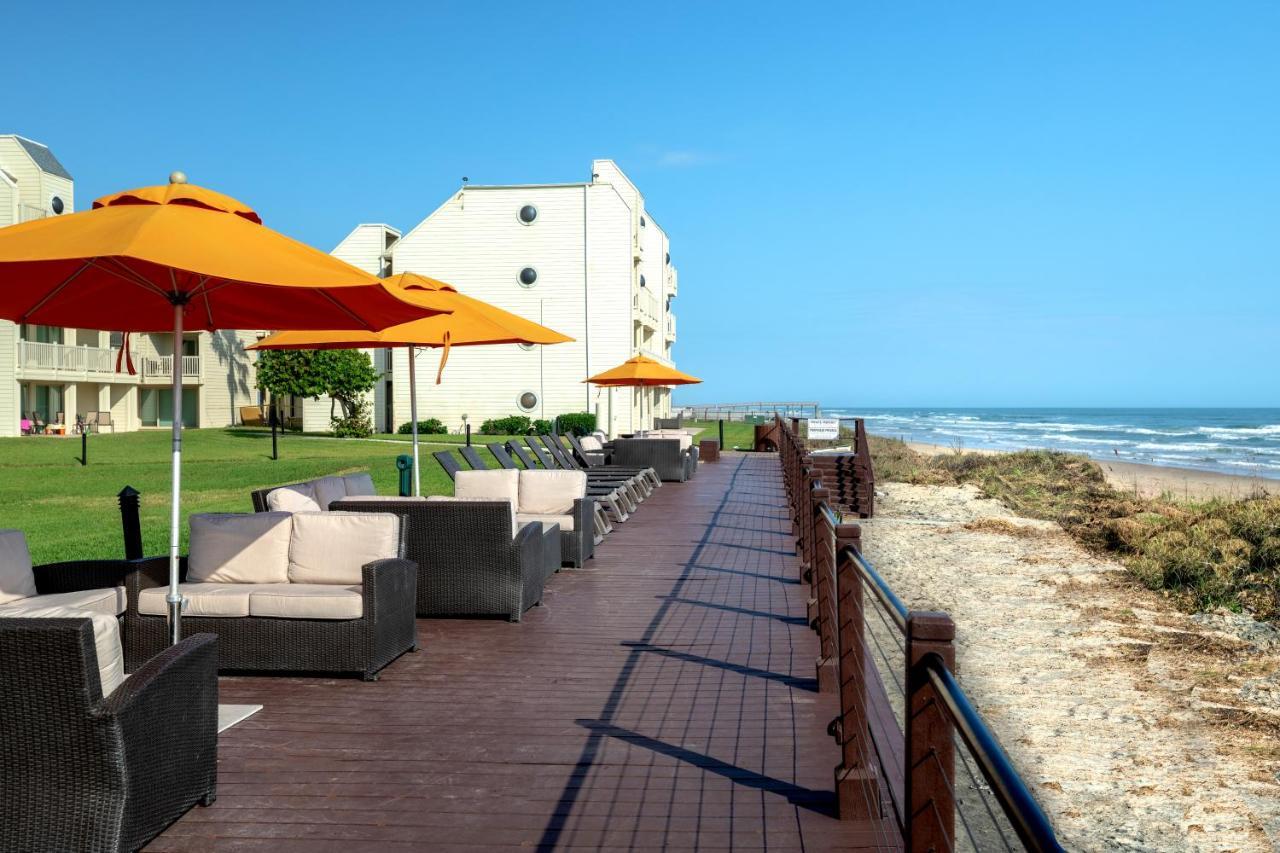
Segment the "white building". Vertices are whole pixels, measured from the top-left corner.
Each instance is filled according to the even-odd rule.
[[[453,348],[441,386],[433,384],[440,354],[432,349],[418,354],[419,418],[439,418],[453,431],[461,430],[465,418],[476,428],[484,419],[516,414],[549,420],[562,413],[592,411],[614,432],[640,428],[643,420],[670,413],[669,389],[599,389],[582,381],[641,352],[670,365],[677,322],[669,307],[679,288],[668,237],[645,206],[644,196],[611,160],[595,160],[589,182],[500,186],[464,185],[405,236],[386,225],[360,225],[334,250],[334,254],[373,273],[419,273],[450,283],[463,292],[572,336],[576,342],[542,347],[501,346]],[[378,429],[392,429],[409,420],[407,350],[375,352],[375,364],[385,369],[372,407]],[[305,429],[327,429],[330,404],[308,404]]]
[[[171,372],[174,347],[173,334],[136,334],[129,337],[134,373],[118,355],[125,336],[116,332],[30,325],[0,321],[0,436],[20,435],[23,421],[38,414],[43,422],[69,425],[108,413],[114,431],[170,426],[172,409]],[[243,346],[257,338],[254,332],[227,331],[184,335],[180,351],[184,378],[183,407],[186,426],[225,426],[238,422],[238,407],[257,403],[252,363]],[[74,181],[47,146],[16,135],[0,135],[0,227],[74,211]]]

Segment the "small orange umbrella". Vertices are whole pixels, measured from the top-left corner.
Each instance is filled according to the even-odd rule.
[[[604,387],[648,387],[685,385],[702,383],[699,378],[684,373],[641,354],[633,357],[614,368],[584,380],[585,382]]]
[[[344,325],[376,330],[441,310],[399,300],[376,278],[333,257],[266,228],[254,210],[221,193],[187,184],[185,176],[175,172],[168,186],[142,188],[102,197],[88,211],[0,228],[0,318],[18,322],[104,330],[149,332],[173,330],[176,353],[184,331],[247,328],[330,328]],[[173,434],[169,612],[172,641],[180,639],[181,598],[178,587],[182,405],[180,357],[173,358]]]
[[[279,331],[252,345],[249,349],[335,349],[401,347],[442,347],[443,351],[436,382],[440,383],[450,347],[517,343],[546,345],[573,341],[570,337],[480,300],[461,294],[451,285],[413,273],[403,273],[382,280],[388,289],[406,302],[446,309],[451,313],[434,315],[374,332],[341,330],[325,331]],[[420,493],[419,454],[415,359],[410,355],[409,374],[415,495]]]

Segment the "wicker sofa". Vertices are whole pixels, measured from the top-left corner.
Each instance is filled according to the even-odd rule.
[[[505,501],[465,500],[446,498],[419,499],[354,497],[332,502],[331,510],[392,513],[400,518],[406,540],[406,557],[417,564],[416,614],[425,617],[501,616],[518,623],[527,609],[541,601],[545,581],[561,564],[561,534],[557,524],[517,524],[511,504]]]
[[[561,561],[564,566],[580,568],[594,555],[596,501],[587,494],[586,476],[583,472],[512,469],[490,469],[481,471],[459,471],[454,478],[455,496],[471,499],[507,501],[515,508],[515,519],[518,524],[537,522],[558,525],[561,539]]]
[[[610,464],[627,467],[652,468],[663,481],[685,482],[695,476],[697,469],[697,448],[693,446],[691,437],[683,434],[679,436],[618,439],[611,444]]]
[[[279,511],[327,511],[332,502],[348,497],[369,497],[377,495],[371,476],[366,472],[347,475],[324,477],[309,481],[278,486],[250,492],[254,512]]]
[[[402,653],[416,648],[414,609],[418,566],[404,558],[404,540],[400,522],[379,513],[272,512],[255,514],[192,515],[191,554],[180,563],[181,593],[189,601],[183,617],[184,632],[209,632],[218,635],[221,670],[353,672],[369,680]],[[168,586],[168,558],[138,560],[127,579],[125,666],[138,665],[168,645],[165,595]]]
[[[191,636],[137,667],[127,679],[111,672],[108,659],[121,657],[118,619],[111,615],[0,617],[0,755],[0,848],[27,851],[136,851],[195,804],[210,804],[215,798],[217,757],[217,639],[207,634]]]

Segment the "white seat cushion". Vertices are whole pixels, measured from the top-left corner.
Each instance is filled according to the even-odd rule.
[[[307,619],[357,619],[363,616],[362,586],[345,586],[329,584],[290,583],[255,586],[250,595],[249,612],[250,616]]]
[[[399,516],[390,513],[326,512],[294,513],[288,556],[287,580],[292,583],[361,585],[363,581],[363,566],[380,559],[394,558],[399,555]]]
[[[541,522],[545,524],[559,524],[561,531],[574,531],[574,516],[566,514],[545,514],[525,513],[521,512],[516,515],[517,524],[521,526],[533,522]]]
[[[32,563],[23,531],[13,529],[0,530],[0,604],[37,595]]]
[[[377,493],[371,475],[365,471],[360,473],[345,475],[343,478],[346,484],[346,494],[348,497],[359,496],[375,496]]]
[[[10,602],[0,606],[0,616],[23,616],[31,610],[53,607],[64,607],[116,616],[123,614],[127,606],[127,595],[124,587],[114,587],[35,596]]]
[[[195,514],[190,517],[190,545],[187,579],[192,582],[249,583],[288,583],[290,537],[292,529],[292,515],[287,512],[239,514]]]
[[[314,499],[321,511],[328,511],[332,502],[347,497],[347,485],[345,479],[339,476],[328,476],[310,482],[313,492]]]
[[[216,583],[180,583],[180,594],[189,599],[184,615],[212,617],[241,617],[249,615],[249,595],[258,584],[230,583]],[[169,589],[167,585],[141,590],[138,601],[138,612],[143,615],[166,616],[168,612],[166,598]]]
[[[512,524],[512,533],[513,539],[520,526],[515,520],[516,510],[514,502],[509,499],[503,499],[479,497],[469,497],[447,496],[436,495],[428,497],[427,500],[431,502],[460,502],[465,503],[474,502],[497,503],[506,503],[510,509]]]
[[[599,452],[603,450],[603,445],[599,439],[592,435],[580,437],[579,441],[580,445],[584,451],[593,452]]]
[[[88,618],[92,620],[96,654],[103,699],[110,696],[124,680],[124,662],[121,641],[119,621],[116,616],[68,607],[54,607],[34,608],[20,615],[24,618]]]
[[[320,511],[320,504],[316,501],[314,489],[309,482],[295,485],[278,488],[268,493],[266,499],[267,506],[269,511],[297,512],[304,511]]]
[[[359,503],[380,502],[385,501],[390,502],[407,501],[411,502],[418,501],[424,501],[428,498],[421,496],[384,496],[383,495],[350,495],[342,500],[347,503]]]
[[[460,471],[456,474],[454,484],[454,496],[461,498],[473,498],[491,500],[506,500],[518,506],[519,494],[519,474],[518,470],[496,469],[483,471]]]
[[[575,500],[584,498],[587,484],[586,472],[580,471],[519,470],[519,491],[518,512],[524,514],[562,515],[571,511]]]

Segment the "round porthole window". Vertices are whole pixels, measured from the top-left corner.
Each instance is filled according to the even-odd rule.
[[[525,391],[518,399],[518,404],[523,410],[528,411],[535,409],[538,403],[538,398],[536,394],[530,391]]]
[[[523,350],[528,351],[533,349],[534,345],[529,343],[518,343],[517,346]]]
[[[537,271],[531,267],[525,267],[520,272],[518,278],[522,286],[527,287],[531,287],[536,283],[538,276]]]
[[[668,251],[665,255],[665,260],[666,264],[670,265],[670,254]]]
[[[519,220],[525,225],[529,225],[534,223],[538,216],[538,211],[536,207],[532,205],[525,205],[519,209],[518,216]]]
[[[646,287],[646,280],[644,275],[640,275],[640,284],[641,288]]]
[[[647,223],[645,217],[641,216],[639,221],[641,227],[645,227]]]
[[[59,215],[63,213],[65,209],[65,205],[62,199],[58,196],[54,196],[51,198],[50,205],[51,209],[55,215]]]

